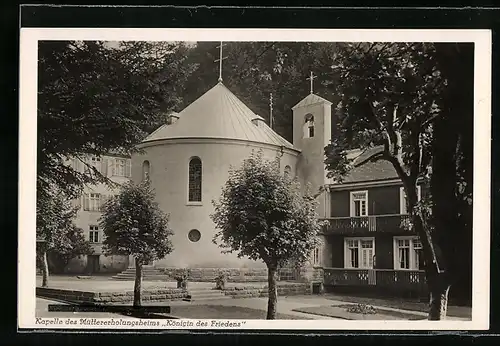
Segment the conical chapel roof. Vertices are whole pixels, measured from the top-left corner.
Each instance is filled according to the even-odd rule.
[[[278,146],[298,151],[292,144],[279,135],[264,122],[262,117],[254,113],[227,88],[220,82],[176,115],[178,119],[172,124],[162,126],[148,136],[142,143],[166,139],[199,138],[230,139],[250,141]],[[260,121],[251,121],[259,118]]]

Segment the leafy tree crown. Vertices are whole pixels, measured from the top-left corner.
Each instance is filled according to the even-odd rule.
[[[163,258],[174,250],[169,238],[173,233],[168,224],[168,216],[159,207],[154,198],[154,193],[148,181],[140,184],[136,185],[131,182],[124,185],[119,194],[108,200],[104,206],[104,212],[99,224],[103,229],[105,236],[103,243],[107,254],[132,255],[141,262],[144,263]]]
[[[264,159],[262,151],[258,151],[245,160],[239,169],[231,169],[228,180],[223,188],[222,195],[218,201],[213,201],[215,211],[211,216],[219,231],[215,235],[213,241],[228,253],[237,252],[238,257],[248,257],[254,260],[262,259],[268,266],[279,267],[290,261],[302,263],[308,259],[312,250],[318,243],[317,236],[321,226],[316,213],[317,204],[314,198],[309,195],[307,190],[305,196],[301,191],[298,181],[280,173],[279,166],[279,159],[273,160]]]

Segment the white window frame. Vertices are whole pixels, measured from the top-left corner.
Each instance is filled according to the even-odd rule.
[[[89,164],[94,167],[97,171],[102,172],[102,161],[100,157],[96,156],[92,156],[89,161],[90,161]]]
[[[128,159],[122,158],[116,158],[114,164],[114,174],[115,176],[124,177],[126,176],[126,160]],[[121,164],[123,161],[123,165]],[[124,169],[123,170],[123,171],[120,170]]]
[[[89,243],[96,244],[101,243],[100,238],[100,234],[99,227],[95,225],[90,225],[89,228]]]
[[[399,195],[400,197],[400,214],[404,215],[407,214],[408,214],[406,202],[406,194],[403,186],[401,186]],[[417,200],[420,201],[421,199],[421,186],[419,185],[417,185]]]
[[[89,202],[88,207],[88,211],[101,211],[101,194],[99,193],[90,193],[88,194]]]
[[[373,269],[375,265],[375,237],[344,237],[344,268],[351,269]],[[372,241],[372,252],[373,252],[371,261],[372,263],[371,268],[370,266],[364,267],[362,265],[362,248],[361,241]],[[350,255],[348,251],[348,241],[356,241],[358,246],[358,267],[351,266]]]
[[[355,203],[354,194],[360,193],[364,193],[365,195],[365,214],[360,215],[360,217],[367,216],[369,215],[368,209],[369,201],[368,190],[359,190],[357,191],[350,191],[350,216],[352,217],[356,217],[355,212]]]
[[[312,261],[312,265],[317,267],[318,266],[322,266],[323,264],[323,242],[321,241],[313,250],[311,255]]]
[[[420,244],[420,248],[422,246],[418,237],[419,236],[393,236],[393,268],[396,270],[403,270],[410,271],[419,270],[419,264],[418,262],[423,260],[423,258],[419,258],[417,263],[417,254],[415,250],[415,243],[417,240]],[[400,263],[398,256],[399,256],[399,251],[398,240],[409,240],[409,268],[401,268]]]

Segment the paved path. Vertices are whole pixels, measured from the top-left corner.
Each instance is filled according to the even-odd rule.
[[[213,305],[241,307],[249,308],[263,311],[267,311],[268,298],[235,298],[237,299],[204,300],[190,302],[178,301],[165,303],[165,305],[170,305],[172,314],[175,316],[175,306],[196,305]],[[335,320],[335,318],[320,316],[294,311],[292,310],[300,307],[313,306],[319,306],[315,303],[308,303],[303,301],[300,295],[296,297],[278,297],[277,313],[296,316],[297,317],[301,317],[305,319],[330,320]]]
[[[115,280],[108,276],[97,276],[85,279],[79,279],[74,276],[52,276],[49,280],[49,287],[72,290],[93,291],[132,291],[134,286],[134,281],[122,280]],[[293,310],[298,308],[324,306],[341,305],[347,304],[344,300],[336,300],[334,295],[321,296],[311,295],[305,296],[280,296],[278,299],[278,313],[286,314],[311,319],[336,319],[327,317],[299,312]],[[266,311],[268,298],[238,298],[236,299],[220,299],[188,302],[176,301],[160,303],[154,303],[154,305],[168,305],[172,306],[172,314],[175,315],[175,306],[184,305],[212,305],[235,306],[243,307]],[[50,316],[66,314],[64,317],[73,317],[75,313],[48,312],[46,308],[49,301],[43,299],[37,298],[37,313]],[[142,289],[161,288],[176,288],[176,282],[166,281],[143,281]],[[409,313],[414,315],[427,316],[426,312],[410,310],[397,309],[386,307],[382,305],[370,304],[376,308],[381,307],[387,310],[392,310],[404,313]],[[191,289],[213,287],[215,283],[207,282],[190,282],[189,284]],[[268,283],[257,282],[255,283],[229,283],[228,286],[246,286],[263,287]],[[92,317],[107,317],[103,314],[89,313],[78,313],[81,314],[92,315]],[[467,318],[449,317],[448,320],[468,320]],[[37,275],[37,286],[41,286],[41,277]],[[279,284],[287,284],[283,282]]]

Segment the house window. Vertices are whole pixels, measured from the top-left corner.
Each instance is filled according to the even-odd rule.
[[[84,210],[87,211],[100,211],[101,209],[101,200],[102,196],[98,193],[87,193],[85,194],[84,195]]]
[[[125,176],[125,159],[115,159],[115,175],[118,176]]]
[[[314,266],[318,266],[322,265],[322,247],[321,245],[317,245],[319,246],[315,247],[312,253],[312,263]]]
[[[420,240],[416,237],[394,237],[394,269],[399,270],[418,270],[422,268],[421,257],[422,249],[422,245]]]
[[[121,177],[130,177],[131,173],[131,164],[129,159],[126,159],[116,158],[114,164],[114,166],[113,175]]]
[[[351,202],[351,207],[350,211],[351,217],[355,217],[366,216],[368,215],[368,191],[357,191],[355,192],[351,192],[350,196]]]
[[[291,176],[291,167],[288,165],[286,165],[284,169],[284,177],[286,178],[290,178]]]
[[[314,116],[311,114],[306,114],[304,120],[305,118],[305,122],[303,128],[303,137],[306,138],[310,138],[314,137]]]
[[[404,187],[400,187],[400,214],[408,214],[408,209],[406,193],[405,192]],[[421,199],[421,187],[419,184],[417,187],[417,200],[420,201]]]
[[[189,178],[188,193],[188,202],[202,202],[202,163],[199,157],[195,157],[190,160],[189,165],[188,180]]]
[[[101,172],[102,170],[101,163],[101,159],[102,158],[93,156],[90,160],[90,165],[94,167],[97,171]]]
[[[373,268],[374,264],[375,249],[374,238],[345,238],[345,268],[352,268],[369,269]]]
[[[145,160],[143,163],[143,180],[149,180],[150,174],[150,164],[148,160]]]
[[[98,226],[90,226],[89,229],[90,229],[89,234],[89,242],[92,243],[99,243],[99,231]]]

